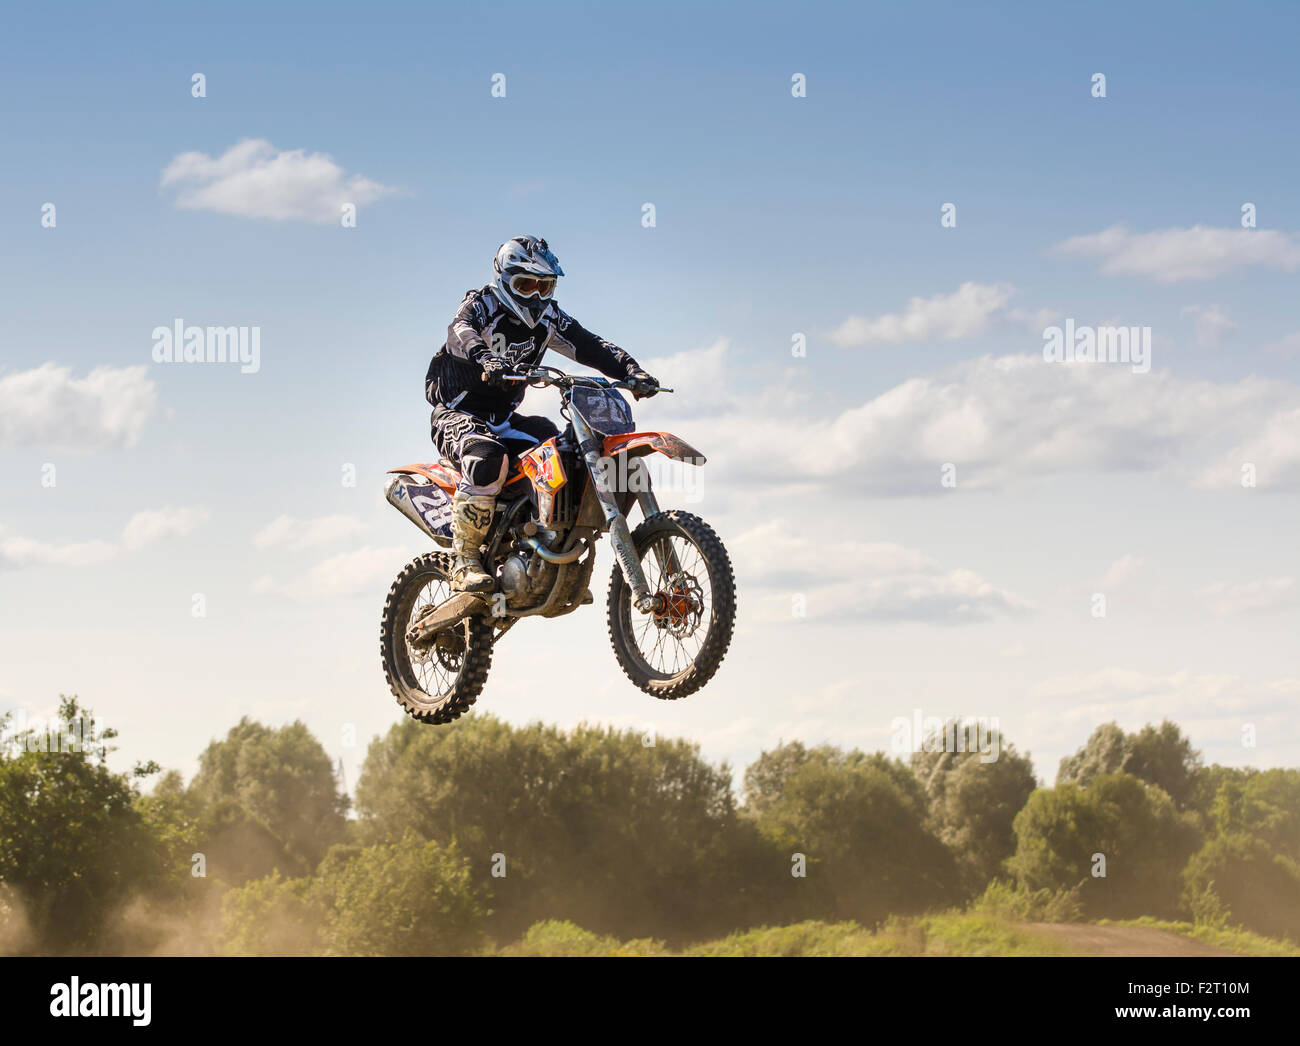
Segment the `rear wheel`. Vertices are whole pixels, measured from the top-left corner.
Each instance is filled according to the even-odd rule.
[[[381,654],[388,683],[399,704],[414,720],[429,724],[450,723],[468,710],[484,687],[492,656],[492,624],[482,615],[472,615],[436,635],[431,643],[416,648],[407,639],[407,633],[423,616],[452,595],[450,581],[453,558],[446,553],[432,552],[417,557],[401,571],[390,588],[381,618]]]
[[[712,678],[724,657],[732,637],[735,615],[735,588],[733,571],[726,549],[710,526],[694,514],[673,510],[654,514],[638,526],[631,535],[651,594],[659,597],[659,610],[643,615],[632,606],[632,593],[616,563],[612,574],[608,599],[608,626],[613,649],[626,675],[645,692],[662,699],[676,699],[695,693]]]

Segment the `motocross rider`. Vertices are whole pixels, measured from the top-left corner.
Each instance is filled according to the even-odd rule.
[[[555,284],[564,271],[545,240],[521,235],[502,244],[494,257],[495,281],[466,293],[448,329],[447,340],[431,360],[426,377],[426,397],[432,406],[431,435],[437,450],[460,470],[461,476],[452,503],[453,568],[452,589],[463,592],[485,592],[495,586],[479,559],[494,512],[496,498],[506,479],[511,458],[559,433],[550,418],[514,413],[526,392],[526,384],[508,378],[539,364],[548,347],[611,378],[630,381],[637,396],[652,393],[658,384],[627,352],[585,329],[554,302]]]

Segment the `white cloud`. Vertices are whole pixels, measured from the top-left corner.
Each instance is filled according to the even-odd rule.
[[[1222,343],[1237,326],[1217,304],[1208,307],[1196,306],[1187,306],[1181,310],[1180,315],[1191,315],[1195,330],[1197,343],[1203,346],[1214,346]]]
[[[1195,477],[1199,486],[1228,488],[1240,486],[1243,464],[1254,465],[1259,487],[1295,489],[1300,483],[1300,405],[1292,406],[1260,403],[1261,415],[1252,426],[1247,418],[1237,418],[1238,441],[1231,444],[1230,449],[1214,458]]]
[[[1004,313],[1004,307],[1016,290],[1008,284],[981,284],[967,281],[951,294],[936,294],[928,298],[912,297],[903,311],[870,319],[852,315],[829,334],[829,340],[842,347],[856,347],[879,344],[893,344],[929,340],[953,340],[977,335],[988,329],[993,320]],[[1029,315],[1017,311],[1015,318],[1023,320]]]
[[[18,568],[35,565],[72,567],[96,565],[114,559],[123,551],[137,551],[158,540],[187,535],[208,519],[210,513],[204,508],[169,508],[138,512],[125,524],[120,541],[97,540],[66,543],[44,541],[17,536],[0,538],[0,568]]]
[[[144,426],[156,407],[156,386],[146,376],[146,367],[98,367],[83,378],[74,378],[70,368],[49,363],[30,370],[0,375],[0,449],[24,446],[83,451],[134,446],[139,440]]]
[[[1257,267],[1293,271],[1300,267],[1300,240],[1286,233],[1272,230],[1194,226],[1189,228],[1177,227],[1143,233],[1132,232],[1122,225],[1116,225],[1097,233],[1073,237],[1051,247],[1052,254],[1101,258],[1101,272],[1114,275],[1141,275],[1166,283],[1189,279],[1209,279],[1239,268]]]
[[[887,621],[917,621],[952,624],[987,620],[1000,614],[1019,614],[1032,608],[1027,602],[967,569],[947,569],[921,552],[888,542],[865,542],[832,538],[823,533],[803,535],[787,521],[774,519],[728,542],[741,583],[764,592],[763,605],[767,618],[792,620],[793,599],[802,596],[808,618],[856,617]]]
[[[210,514],[206,508],[174,508],[168,507],[158,510],[137,512],[127,523],[122,534],[122,543],[127,549],[136,550],[160,539],[186,536],[206,522]]]
[[[256,591],[264,593],[274,591],[299,600],[318,600],[350,596],[384,590],[410,558],[409,550],[401,547],[372,548],[368,546],[335,556],[317,564],[299,579],[277,587],[269,578],[259,579],[255,586]]]
[[[1012,326],[1033,332],[1041,336],[1045,328],[1060,321],[1062,315],[1059,309],[1043,308],[1032,310],[1026,310],[1018,308],[1012,308],[1005,311],[1005,318]]]
[[[684,351],[672,355],[642,360],[643,366],[665,386],[676,391],[655,398],[652,409],[656,416],[669,417],[687,415],[694,411],[716,411],[736,402],[729,391],[734,385],[734,372],[728,369],[729,339],[721,338],[704,348]]]
[[[1296,584],[1294,578],[1282,577],[1235,584],[1220,583],[1204,587],[1197,594],[1208,603],[1215,615],[1226,616],[1251,612],[1270,610],[1294,602],[1296,595]]]
[[[256,534],[253,540],[255,547],[264,549],[279,545],[295,550],[314,548],[353,538],[365,530],[365,525],[358,517],[347,515],[333,515],[308,519],[302,519],[282,514]]]
[[[1175,716],[1190,707],[1200,707],[1210,711],[1234,713],[1257,703],[1239,693],[1243,687],[1252,688],[1256,686],[1230,674],[1197,674],[1186,670],[1160,675],[1120,668],[1107,668],[1089,674],[1052,677],[1032,686],[1031,697],[1050,701],[1056,715],[1098,723],[1110,718],[1127,718],[1133,727],[1166,715]],[[1270,693],[1279,693],[1277,700],[1287,687],[1270,686]],[[1288,685],[1295,686],[1299,681],[1291,680]]]
[[[879,493],[940,495],[941,465],[954,463],[958,489],[991,488],[1034,476],[1088,472],[1163,472],[1196,487],[1240,490],[1242,463],[1255,463],[1260,488],[1300,488],[1300,386],[1284,380],[1248,377],[1235,382],[1183,379],[1161,370],[1136,375],[1125,365],[1048,363],[1036,355],[975,358],[902,383],[861,404],[828,417],[812,411],[773,412],[745,404],[730,412],[701,413],[681,431],[717,465],[742,478],[783,474],[804,482]],[[763,433],[763,454],[752,453],[754,433]]]
[[[102,540],[68,543],[43,542],[21,537],[0,538],[0,567],[19,568],[31,565],[44,565],[70,567],[90,566],[102,563],[115,557],[119,550],[116,544]]]
[[[1130,554],[1126,554],[1111,565],[1099,581],[1099,588],[1103,591],[1109,591],[1124,584],[1133,577],[1143,564],[1143,559]]]
[[[1114,720],[1127,732],[1170,718],[1204,751],[1206,762],[1221,761],[1235,766],[1247,761],[1266,765],[1275,759],[1266,741],[1259,751],[1242,748],[1242,730],[1248,723],[1256,729],[1259,738],[1277,740],[1293,737],[1293,710],[1300,693],[1300,678],[1258,680],[1227,674],[1196,673],[1182,670],[1162,675],[1109,667],[1086,675],[1054,677],[1032,686],[1027,695],[1035,709],[1027,717],[1041,737],[1036,746],[1041,748],[1049,737],[1066,742],[1068,752],[1077,749],[1098,724]],[[1052,779],[1052,768],[1041,763],[1038,769]]]
[[[339,221],[343,202],[360,207],[396,190],[360,175],[348,175],[328,154],[293,150],[277,150],[269,141],[245,138],[216,159],[198,151],[176,155],[163,172],[161,185],[177,189],[176,206],[186,209],[212,211],[233,216],[324,223]]]

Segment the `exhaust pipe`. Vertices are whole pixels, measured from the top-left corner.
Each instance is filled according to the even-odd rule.
[[[564,564],[574,562],[584,554],[587,549],[586,543],[581,543],[575,548],[567,552],[554,552],[547,548],[535,537],[524,537],[523,544],[532,549],[541,559],[554,564]]]

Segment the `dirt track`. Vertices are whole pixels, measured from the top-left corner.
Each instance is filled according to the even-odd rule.
[[[1031,923],[1027,928],[1050,936],[1062,942],[1076,954],[1098,956],[1163,956],[1208,957],[1235,956],[1239,953],[1219,948],[1167,931],[1142,927],[1128,927],[1038,923]]]

